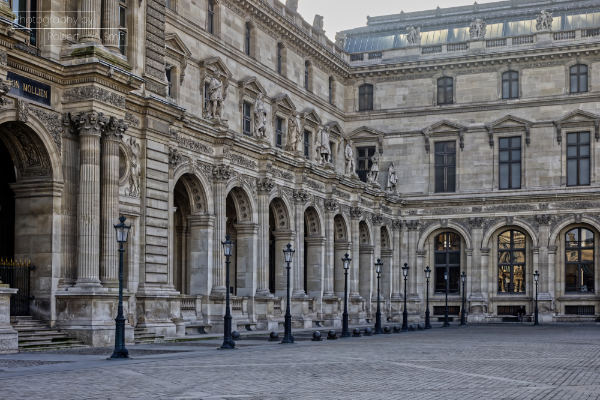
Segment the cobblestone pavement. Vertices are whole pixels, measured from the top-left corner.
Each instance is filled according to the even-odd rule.
[[[137,346],[130,347],[133,359],[126,361],[107,361],[106,356],[111,351],[66,351],[51,353],[26,353],[0,356],[0,399],[324,399],[600,399],[600,326],[561,325],[540,327],[495,325],[485,326],[458,327],[330,341],[314,342],[302,340],[294,345],[283,345],[263,340],[241,340],[236,351],[216,351],[217,341]]]

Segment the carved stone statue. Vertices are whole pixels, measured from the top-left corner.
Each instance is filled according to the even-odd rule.
[[[345,174],[348,175],[352,176],[356,176],[355,166],[354,155],[352,145],[350,141],[347,141],[344,153],[345,159]]]
[[[291,10],[295,12],[297,12],[298,6],[298,0],[286,0],[286,7]]]
[[[318,143],[318,153],[320,157],[320,162],[323,164],[329,163],[330,161],[331,150],[329,138],[329,131],[327,127],[321,127],[319,131],[318,138],[319,142]]]
[[[487,28],[487,24],[481,19],[477,17],[471,24],[469,29],[470,37],[473,40],[484,39],[485,37],[486,32]]]
[[[388,175],[386,188],[388,192],[395,193],[397,192],[397,184],[398,180],[394,165],[395,164],[391,163],[388,169]]]
[[[335,38],[335,45],[342,49],[345,49],[346,44],[347,40],[347,36],[345,33],[337,32]]]
[[[379,167],[379,158],[377,154],[375,154],[371,159],[372,165],[369,172],[367,176],[368,183],[372,184],[373,185],[378,185]]]
[[[406,37],[409,44],[410,45],[419,45],[421,41],[421,35],[420,28],[415,27],[410,25],[407,29],[407,33]]]
[[[222,119],[223,103],[225,99],[224,92],[224,88],[223,84],[221,80],[214,77],[208,77],[208,94],[209,102],[208,117],[212,119],[220,120]]]
[[[553,17],[551,12],[545,11],[547,10],[542,10],[536,21],[537,23],[535,28],[539,31],[548,31],[552,30]]]
[[[324,17],[320,15],[315,15],[313,23],[313,28],[318,31],[320,32],[324,32]]]
[[[288,132],[285,150],[293,152],[297,151],[298,147],[298,142],[300,127],[300,122],[298,116],[293,116],[288,119]]]
[[[130,168],[128,194],[131,197],[140,197],[140,183],[141,169],[139,164],[140,162],[140,145],[135,138],[132,137],[127,141],[131,151]]]
[[[256,99],[254,107],[254,124],[255,136],[261,139],[266,139],[267,137],[266,131],[267,127],[267,112],[263,98],[262,93],[259,93]]]

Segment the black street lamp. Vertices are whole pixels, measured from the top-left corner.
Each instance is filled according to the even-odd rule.
[[[443,327],[448,327],[449,325],[449,319],[448,315],[449,311],[448,304],[449,281],[448,271],[448,268],[447,266],[444,272],[445,288],[445,315],[444,320]]]
[[[350,258],[348,253],[346,253],[343,259],[342,257],[345,278],[344,301],[343,322],[342,333],[341,337],[350,337],[351,335],[349,330],[348,321],[348,308],[347,304],[348,300],[348,272],[352,259]]]
[[[431,329],[430,317],[429,302],[429,288],[431,273],[432,272],[429,266],[427,266],[424,271],[425,272],[426,280],[426,301],[425,322],[425,329]]]
[[[115,322],[115,347],[110,359],[116,359],[129,358],[128,351],[125,346],[125,319],[123,313],[123,279],[124,251],[125,253],[124,245],[128,239],[128,234],[131,227],[130,225],[125,225],[126,217],[120,215],[119,224],[113,225],[116,231],[117,241],[119,244],[119,286],[118,309],[118,313]]]
[[[286,264],[287,274],[287,302],[285,318],[285,332],[281,344],[290,344],[294,343],[294,338],[292,334],[292,323],[291,319],[290,302],[290,273],[292,258],[295,252],[292,248],[291,243],[288,243],[286,247],[283,250]]]
[[[465,285],[466,281],[466,273],[463,271],[460,276],[462,284],[462,299],[461,316],[460,325],[462,326],[466,325],[466,309],[465,311],[466,297]]]
[[[233,243],[231,240],[229,235],[226,235],[226,239],[222,243],[226,260],[226,307],[224,319],[224,338],[223,343],[220,349],[235,349],[235,343],[232,338],[232,318],[230,308],[230,259],[232,252]]]
[[[382,260],[378,258],[375,264],[377,276],[377,308],[376,315],[375,334],[383,334],[382,326],[381,321],[380,295],[380,278],[382,270],[383,264]]]
[[[402,331],[408,331],[408,323],[407,302],[407,278],[409,270],[408,264],[406,262],[402,268],[402,272],[404,279],[404,303],[403,316]]]
[[[535,284],[535,310],[534,321],[534,325],[539,325],[538,316],[538,298],[539,278],[539,274],[538,270],[536,270],[533,275]]]

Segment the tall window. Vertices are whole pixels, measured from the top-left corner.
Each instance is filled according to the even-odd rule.
[[[502,99],[515,99],[519,97],[519,73],[516,71],[507,71],[502,74]]]
[[[583,64],[578,64],[570,67],[570,93],[583,93],[588,91],[588,69],[587,65]]]
[[[282,117],[276,117],[276,138],[275,136],[276,142],[276,147],[281,148],[282,148],[283,142],[284,121]]]
[[[588,229],[582,228],[576,228],[566,232],[565,243],[565,292],[594,292],[594,233]]]
[[[30,45],[37,46],[37,6],[38,0],[12,0],[11,2],[12,10],[15,15],[15,19],[14,22],[31,30],[30,39]]]
[[[590,132],[579,132],[577,133],[567,133],[567,185],[569,186],[590,185]]]
[[[525,293],[525,282],[526,238],[524,234],[515,230],[510,230],[502,233],[498,236],[498,292],[514,294]]]
[[[372,157],[375,155],[376,147],[372,146],[367,147],[357,147],[357,155],[356,172],[360,180],[366,183],[368,174],[372,165]]]
[[[373,85],[369,84],[364,84],[359,87],[359,111],[369,111],[373,110],[373,95],[374,91],[373,89]]]
[[[281,75],[283,75],[283,55],[284,47],[282,43],[278,43],[277,48],[277,73]]]
[[[335,82],[333,77],[329,77],[328,86],[328,95],[329,93],[328,99],[329,103],[333,105],[334,103],[334,96]]]
[[[127,47],[127,19],[126,21],[127,13],[127,0],[119,0],[119,30],[118,32],[119,36],[118,41],[119,39],[119,47],[121,54],[126,55]]]
[[[174,91],[173,84],[173,67],[171,66],[167,66],[165,72],[166,72],[167,86],[167,96],[172,98],[173,96]]]
[[[454,100],[453,97],[454,90],[453,85],[453,77],[442,77],[437,80],[437,101],[438,105],[453,104]]]
[[[521,136],[516,137],[502,138],[499,139],[499,189],[521,189]]]
[[[244,50],[246,55],[251,56],[252,50],[251,45],[252,39],[251,41],[252,35],[252,27],[251,25],[248,21],[245,25],[245,31]]]
[[[455,141],[448,141],[446,142],[439,142],[435,143],[435,193],[455,192],[456,188],[456,145]]]
[[[304,80],[304,87],[306,90],[310,90],[310,68],[311,66],[310,61],[305,61]]]
[[[448,288],[448,293],[458,293],[460,289],[460,254],[461,250],[460,237],[458,234],[451,232],[446,232],[437,236],[435,240],[435,292],[438,293],[445,293]]]
[[[251,104],[245,101],[243,103],[243,133],[246,135],[250,136],[252,135],[251,128],[251,108],[252,108]]]
[[[211,34],[215,34],[215,4],[214,0],[208,0],[207,7],[207,31]]]
[[[306,159],[310,159],[310,146],[311,132],[306,130],[304,132],[303,149],[304,147],[304,155]]]

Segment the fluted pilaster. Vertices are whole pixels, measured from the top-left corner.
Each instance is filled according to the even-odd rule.
[[[213,246],[213,270],[212,293],[217,294],[224,294],[227,289],[225,287],[225,267],[222,243],[225,239],[226,233],[226,185],[231,176],[231,167],[224,165],[214,166],[213,172],[215,204],[215,222]]]
[[[101,4],[101,0],[79,0],[78,19],[78,38],[80,43],[88,43],[86,42],[100,43],[100,26]]]
[[[263,297],[271,295],[269,288],[269,212],[269,197],[275,183],[269,178],[264,178],[257,180],[258,194],[259,236],[258,244],[257,289],[256,294]]]
[[[103,14],[102,18],[103,34],[103,44],[109,49],[115,52],[120,52],[119,45],[119,0],[103,0]]]

